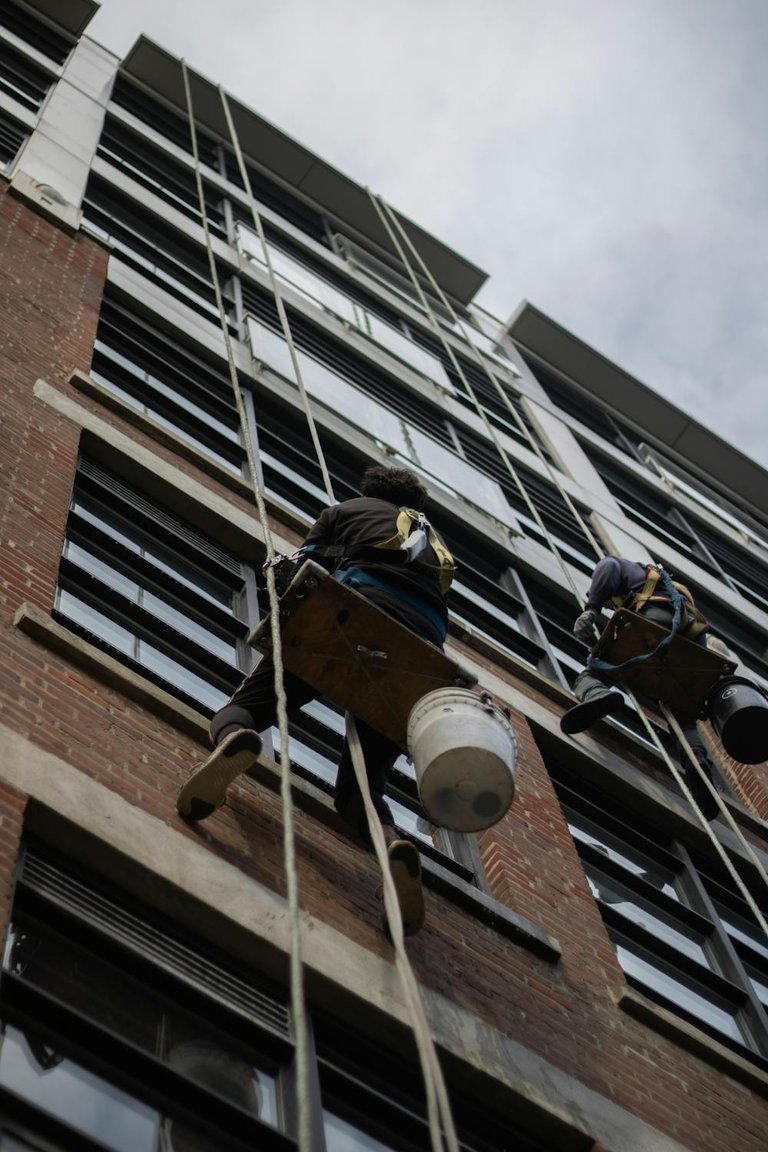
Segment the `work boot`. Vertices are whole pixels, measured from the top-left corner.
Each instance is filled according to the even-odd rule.
[[[584,731],[603,717],[623,710],[626,706],[623,695],[619,692],[602,689],[601,693],[592,695],[588,699],[568,710],[563,716],[560,723],[561,731],[567,734],[575,734]]]
[[[580,703],[566,712],[560,722],[561,730],[567,734],[574,734],[584,731],[604,716],[621,711],[625,706],[624,696],[619,692],[611,689],[604,681],[589,668],[585,668],[577,677],[573,686],[574,695]]]
[[[415,845],[408,840],[396,839],[388,843],[388,858],[402,918],[404,935],[415,935],[422,928],[425,918],[425,908],[421,880],[421,868],[419,852]]]
[[[190,776],[180,791],[177,801],[177,810],[181,816],[190,821],[199,821],[209,816],[223,804],[228,786],[239,776],[253,766],[261,752],[262,744],[260,735],[255,730],[243,728],[228,734],[208,757]]]
[[[697,806],[706,820],[710,822],[716,819],[720,814],[720,809],[716,799],[701,776],[700,771],[696,769],[687,756],[683,772],[684,780]],[[714,786],[713,775],[710,762],[706,754],[700,755],[696,754],[699,767]]]

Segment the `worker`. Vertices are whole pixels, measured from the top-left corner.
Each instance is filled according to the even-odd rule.
[[[605,607],[625,607],[671,629],[675,611],[670,582],[681,598],[678,634],[698,644],[708,646],[708,624],[686,587],[673,581],[660,565],[651,565],[608,555],[598,562],[593,572],[584,610],[575,621],[573,631],[577,638],[591,648],[595,640],[595,627],[600,611]],[[616,690],[606,673],[589,665],[574,681],[573,691],[580,704],[566,712],[561,721],[561,729],[570,735],[583,731],[602,717],[622,711],[627,706],[623,694]],[[710,790],[685,755],[684,779],[698,806],[708,820],[716,819],[719,808]],[[695,718],[676,716],[684,736],[707,779],[714,784],[713,767]]]
[[[373,466],[367,469],[361,480],[361,496],[326,508],[309,531],[299,555],[316,561],[384,612],[442,650],[447,631],[447,593],[455,566],[449,552],[423,514],[428,491],[411,470]],[[223,802],[228,784],[253,764],[261,749],[260,733],[276,722],[276,701],[273,660],[266,656],[239,686],[228,703],[213,716],[209,729],[214,751],[192,775],[179,796],[178,809],[189,820],[199,820],[213,813]],[[385,794],[388,777],[401,748],[362,721],[356,721],[373,804],[382,826],[406,934],[416,933],[424,921],[419,854],[415,845],[399,836]],[[346,740],[338,769],[334,800],[337,811],[364,843],[370,844],[367,818]],[[293,673],[285,672],[284,683],[289,713],[316,698],[319,692]]]

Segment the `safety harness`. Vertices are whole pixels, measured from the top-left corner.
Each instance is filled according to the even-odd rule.
[[[667,647],[678,634],[693,640],[709,626],[705,618],[695,605],[690,592],[684,585],[674,582],[661,565],[648,566],[644,586],[638,591],[634,591],[627,597],[614,596],[610,601],[615,608],[626,607],[639,612],[647,603],[660,602],[673,605],[673,613],[670,630],[653,650],[630,658],[618,664],[613,664],[598,657],[588,656],[587,667],[596,671],[613,672],[646,661]],[[656,591],[660,585],[661,592]]]
[[[676,602],[669,590],[670,586],[679,595],[681,616],[679,634],[694,641],[708,626],[707,620],[696,606],[689,590],[685,585],[676,581],[672,581],[661,565],[647,566],[645,582],[639,590],[633,590],[627,597],[614,596],[609,599],[614,608],[626,607],[635,612],[641,612],[648,603],[662,603],[667,604]]]
[[[423,512],[404,507],[398,511],[395,534],[388,539],[377,543],[356,546],[342,545],[306,545],[302,551],[314,559],[333,561],[328,566],[332,572],[351,563],[397,564],[413,564],[417,570],[435,572],[435,566],[418,558],[430,544],[437,557],[440,587],[444,596],[448,593],[455,571],[455,563],[451,554],[431,525]]]

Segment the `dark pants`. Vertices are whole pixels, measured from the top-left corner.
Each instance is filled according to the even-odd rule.
[[[274,667],[271,658],[266,657],[238,688],[227,705],[214,716],[210,727],[215,743],[217,730],[225,729],[227,721],[238,721],[237,710],[244,709],[250,718],[250,724],[245,717],[238,718],[241,724],[261,732],[275,724],[277,711],[274,681]],[[355,721],[365,762],[368,781],[373,803],[382,824],[394,825],[393,815],[384,797],[388,776],[401,750],[397,745],[360,720]],[[369,837],[364,806],[355,775],[348,744],[345,738],[337,775],[335,794],[335,807],[344,820],[368,843]],[[318,697],[320,693],[306,682],[290,672],[284,672],[284,685],[289,713],[297,710]]]
[[[277,710],[274,682],[274,667],[271,658],[265,657],[254,671],[245,678],[226,706],[214,715],[211,722],[211,736],[215,745],[227,734],[228,725],[253,728],[260,733],[275,723]],[[384,796],[390,772],[401,751],[400,747],[364,722],[356,718],[356,725],[365,762],[368,782],[374,807],[382,824],[394,826],[394,818]],[[334,803],[337,811],[366,843],[370,843],[367,820],[348,745],[345,739],[337,774]],[[417,615],[410,606],[404,605],[380,590],[360,587],[359,591],[389,615],[429,641],[441,645],[434,626],[430,621]],[[297,676],[286,671],[284,677],[288,713],[295,711],[320,696],[319,692]]]

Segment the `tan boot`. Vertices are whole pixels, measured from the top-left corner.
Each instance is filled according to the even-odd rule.
[[[262,749],[262,742],[258,733],[251,729],[241,729],[230,734],[190,776],[180,791],[177,801],[177,810],[181,816],[190,821],[199,821],[209,816],[223,804],[228,786],[238,777],[254,765]]]
[[[388,842],[388,851],[389,863],[401,913],[404,935],[414,935],[422,928],[425,918],[425,909],[421,878],[421,866],[419,852],[414,844],[405,839],[396,839]]]

